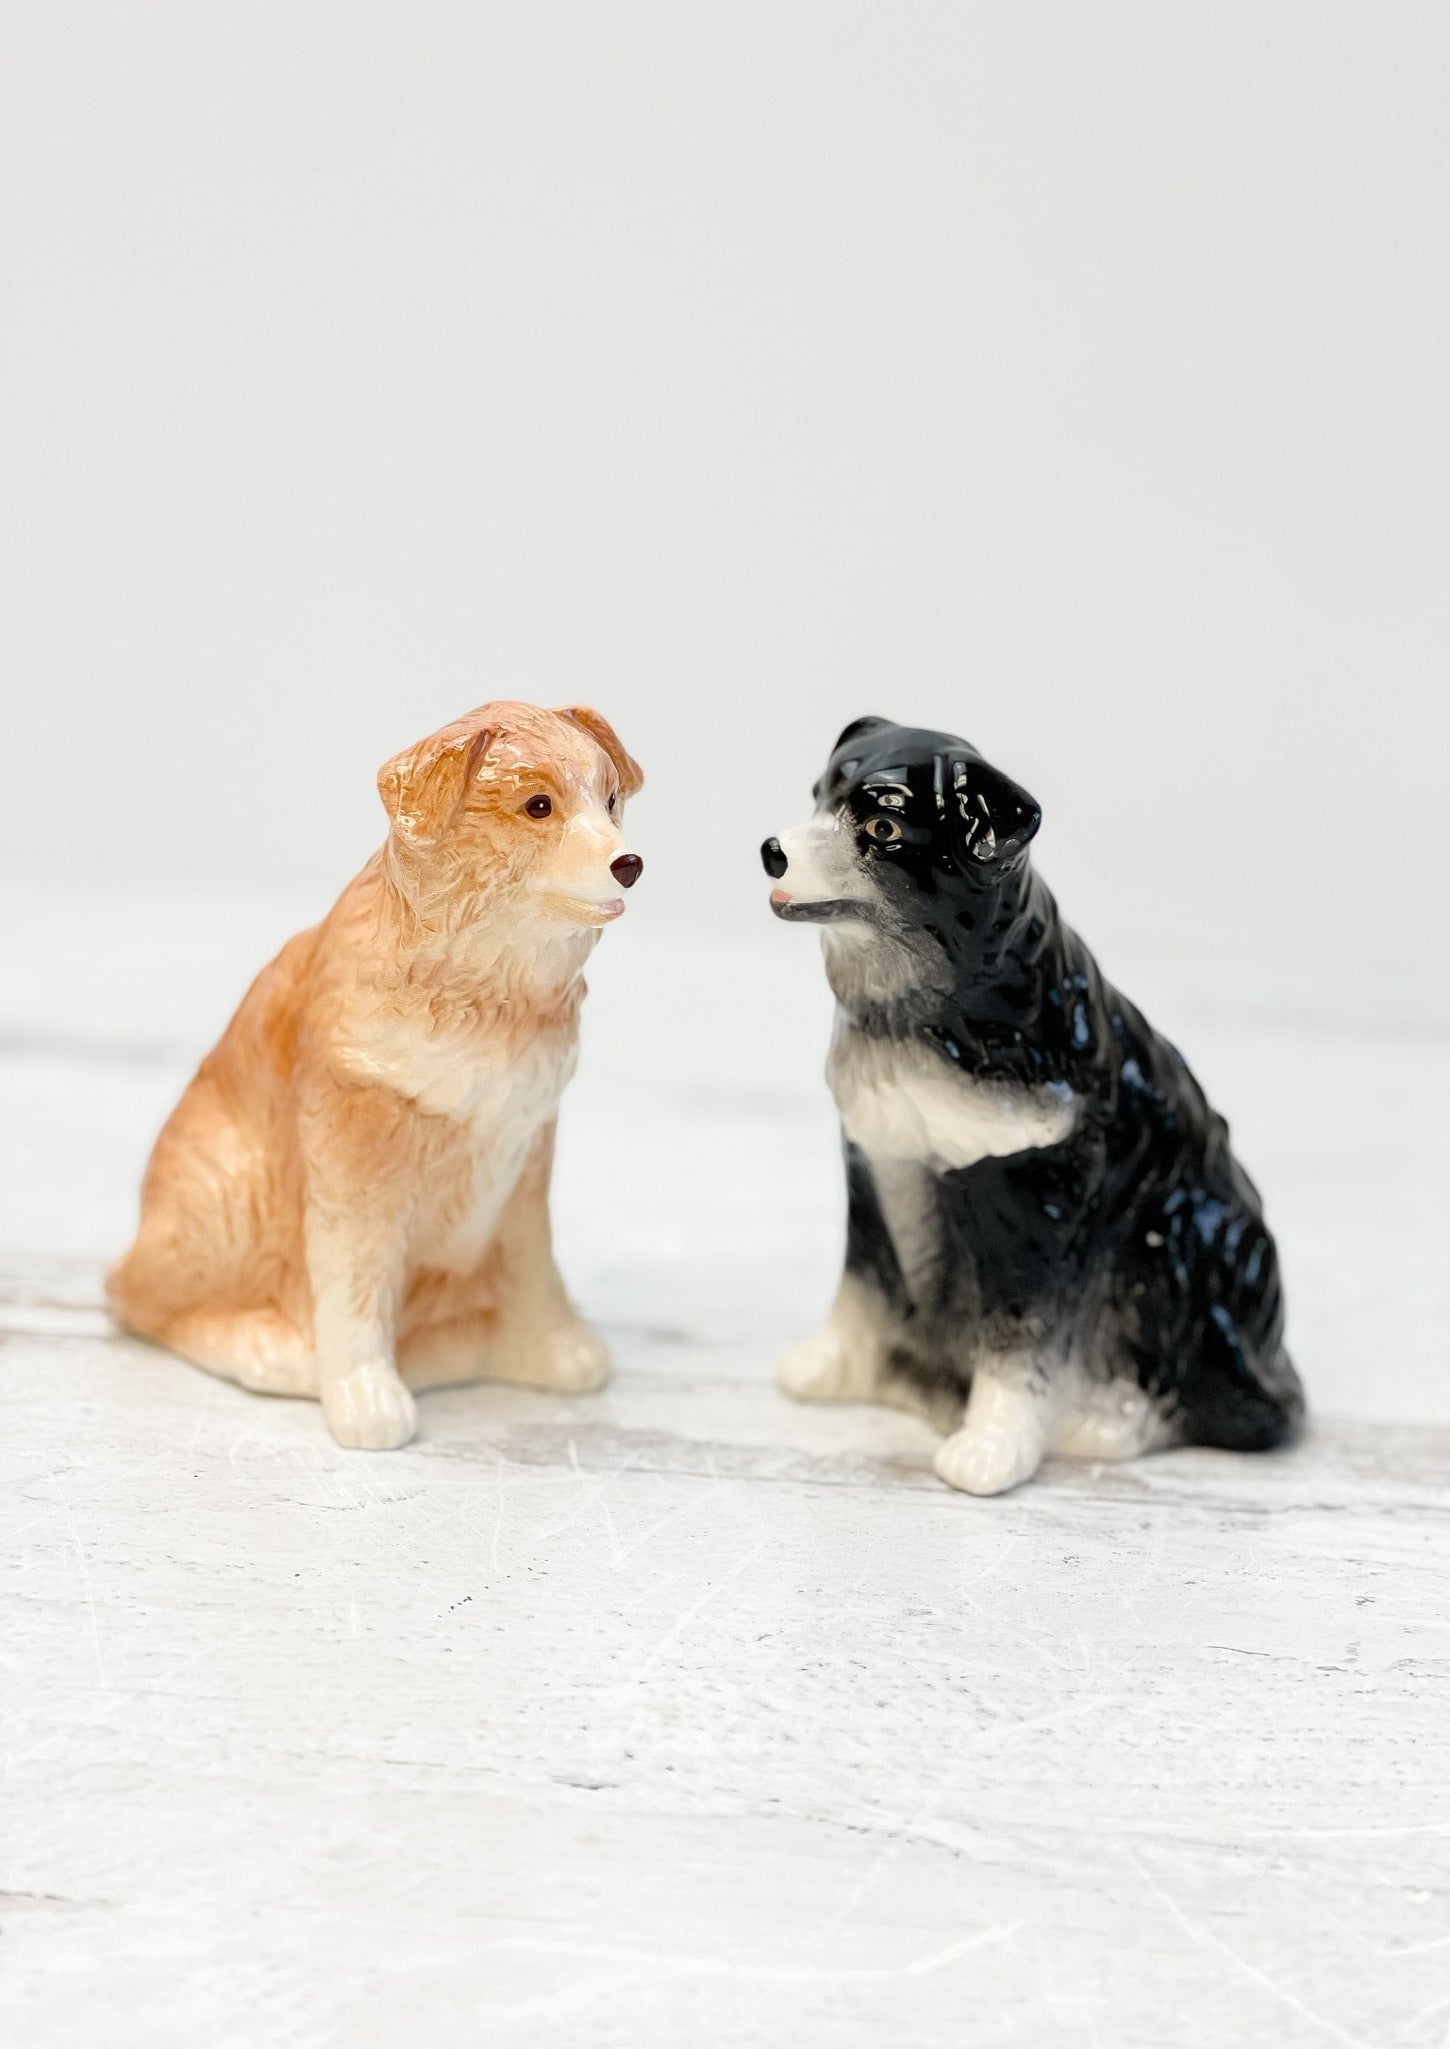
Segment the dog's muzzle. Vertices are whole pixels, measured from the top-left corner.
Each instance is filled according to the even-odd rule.
[[[762,863],[766,873],[773,879],[778,879],[785,874],[788,864],[787,858],[777,838],[772,836],[764,841],[761,847]]]

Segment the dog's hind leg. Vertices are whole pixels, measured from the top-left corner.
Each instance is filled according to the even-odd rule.
[[[248,1310],[202,1309],[185,1313],[157,1330],[155,1340],[219,1377],[227,1378],[255,1393],[283,1396],[317,1396],[318,1386],[313,1350],[296,1326],[276,1308],[266,1307]]]
[[[974,1368],[962,1426],[940,1446],[933,1461],[938,1475],[952,1487],[981,1496],[1000,1494],[1033,1477],[1050,1445],[1057,1406],[1052,1373],[1043,1370],[1029,1355],[1011,1355],[979,1361]]]
[[[1090,1380],[1086,1374],[1075,1370],[1060,1402],[1050,1450],[1056,1455],[1101,1462],[1127,1461],[1174,1443],[1176,1432],[1160,1404],[1134,1380],[1119,1374],[1108,1380]]]
[[[267,1170],[256,1134],[241,1125],[206,1064],[184,1094],[157,1140],[143,1183],[141,1224],[135,1242],[107,1275],[107,1303],[120,1324],[255,1392],[315,1394],[310,1341],[278,1303],[290,1301],[288,1189],[283,1178]]]
[[[477,1381],[485,1377],[487,1349],[496,1321],[491,1311],[465,1312],[409,1329],[399,1338],[397,1350],[398,1372],[414,1392]]]

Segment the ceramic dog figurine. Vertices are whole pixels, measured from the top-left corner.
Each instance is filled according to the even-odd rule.
[[[577,1393],[607,1378],[607,1351],[570,1306],[552,1254],[547,1203],[556,1108],[575,1066],[584,963],[644,865],[622,839],[623,802],[641,786],[640,770],[597,711],[500,702],[483,706],[387,762],[378,778],[390,835],[319,926],[295,936],[257,979],[160,1134],[144,1180],[139,1237],[108,1278],[109,1303],[122,1324],[257,1392],[316,1397],[339,1444],[373,1450],[402,1446],[417,1427],[411,1388],[482,1377]]]
[[[818,786],[814,820],[761,849],[778,918],[821,925],[827,974],[839,1006],[827,1072],[842,1120],[848,1190],[846,1270],[825,1328],[781,1361],[780,1385],[797,1398],[885,1403],[920,1409],[946,1434],[935,1468],[952,1486],[991,1495],[1027,1480],[1049,1452],[1116,1460],[1182,1442],[1252,1451],[1281,1442],[1303,1414],[1301,1386],[1282,1344],[1283,1314],[1276,1254],[1255,1190],[1183,1059],[1105,980],[1028,861],[1041,811],[1026,792],[957,737],[865,717],[843,731]]]

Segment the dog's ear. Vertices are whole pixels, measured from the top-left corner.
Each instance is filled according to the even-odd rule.
[[[452,821],[462,803],[470,777],[490,742],[491,731],[468,718],[455,722],[389,760],[378,773],[378,789],[394,831],[412,846],[423,848],[436,844]]]
[[[559,707],[558,715],[568,719],[588,732],[610,759],[619,779],[621,794],[626,798],[633,796],[643,785],[643,774],[638,764],[627,751],[610,725],[599,712],[588,706]]]
[[[878,728],[888,726],[891,722],[879,716],[869,715],[852,721],[842,731],[833,746],[833,753],[857,738]]]
[[[946,751],[936,756],[937,797],[946,815],[958,865],[967,870],[974,866],[1002,865],[1023,851],[1042,823],[1040,806],[1018,783],[983,760]]]

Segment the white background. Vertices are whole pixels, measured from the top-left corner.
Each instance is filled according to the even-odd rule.
[[[1450,8],[1376,0],[794,4],[0,0],[0,1565],[4,1811],[0,2040],[163,2049],[212,2042],[856,2049],[1101,2044],[1103,2049],[1446,2049],[1450,1353],[1450,963],[1443,819],[1450,633]],[[959,726],[1043,801],[1042,865],[1104,963],[1188,1051],[1268,1201],[1312,1428],[1284,1459],[1185,1453],[1114,1470],[1054,1461],[1029,1489],[984,1503],[935,1487],[926,1426],[883,1410],[790,1405],[769,1391],[772,1355],[820,1321],[840,1270],[843,1203],[818,947],[768,917],[755,843],[797,815],[835,729],[868,709]],[[567,1285],[615,1349],[616,1385],[584,1402],[483,1385],[424,1397],[418,1444],[379,1460],[336,1451],[314,1404],[265,1402],[114,1333],[100,1304],[156,1130],[252,973],[381,836],[377,764],[461,708],[506,690],[606,708],[652,777],[634,818],[648,873],[592,961],[581,1067],[566,1101],[551,1212]]]
[[[3,243],[4,844],[33,861],[269,873],[322,903],[381,836],[373,774],[393,749],[492,694],[598,702],[650,772],[635,823],[651,908],[764,915],[755,843],[795,818],[838,724],[865,710],[955,726],[1022,779],[1045,805],[1041,865],[1110,969],[1117,950],[1320,964],[1326,991],[1447,965],[1444,680],[1450,639],[1450,144],[1445,109],[1450,17],[1440,5],[761,5],[436,4],[48,5],[6,6],[0,63]]]

